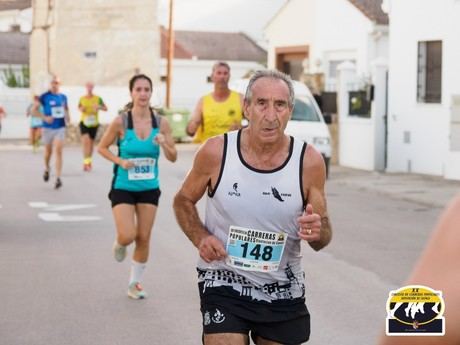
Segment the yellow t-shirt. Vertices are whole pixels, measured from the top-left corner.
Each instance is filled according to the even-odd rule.
[[[94,95],[89,98],[85,96],[82,96],[79,101],[79,105],[84,109],[81,114],[81,122],[87,127],[95,127],[99,125],[98,116],[98,106],[104,104],[102,98],[98,96]]]
[[[202,118],[202,124],[198,130],[194,139],[194,142],[203,142],[210,137],[223,134],[229,131],[234,124],[241,125],[242,115],[242,107],[239,93],[232,91],[226,101],[222,102],[216,102],[212,96],[212,93],[208,94],[203,97]]]

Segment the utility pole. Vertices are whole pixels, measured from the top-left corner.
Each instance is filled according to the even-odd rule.
[[[172,79],[172,65],[174,54],[174,37],[173,24],[172,26],[173,20],[173,0],[169,0],[169,17],[168,40],[168,47],[167,68],[167,72],[166,95],[166,107],[170,109],[170,105],[171,98],[170,98]]]

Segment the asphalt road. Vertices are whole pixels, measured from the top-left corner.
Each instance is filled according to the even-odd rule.
[[[150,258],[145,276],[144,286],[149,295],[148,300],[134,301],[126,296],[130,260],[120,263],[115,262],[110,251],[114,236],[114,226],[107,194],[111,181],[111,164],[96,156],[92,173],[82,172],[79,147],[66,147],[64,161],[63,188],[57,191],[53,189],[54,175],[47,184],[42,181],[42,155],[23,149],[0,150],[0,278],[0,345],[44,345],[185,344],[201,344],[201,324],[195,266],[197,253],[178,227],[171,208],[172,198],[191,164],[194,151],[193,146],[180,146],[178,163],[172,164],[164,159],[160,161],[162,192],[159,210],[152,237]],[[307,304],[312,315],[312,331],[310,344],[350,345],[361,344],[374,344],[376,335],[384,329],[386,300],[390,290],[400,286],[419,254],[440,212],[440,208],[431,208],[342,185],[334,182],[334,166],[327,187],[328,202],[334,233],[333,242],[321,252],[315,252],[305,245],[303,259],[307,280]]]

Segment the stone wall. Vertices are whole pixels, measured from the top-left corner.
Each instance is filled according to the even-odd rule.
[[[31,34],[31,70],[32,88],[42,88],[48,74],[57,74],[61,79],[64,86],[74,86],[83,85],[89,80],[100,86],[126,86],[130,77],[136,73],[144,73],[150,76],[156,84],[159,80],[160,38],[157,14],[158,1],[132,0],[128,2],[124,0],[64,0],[54,1],[55,6],[47,10],[49,2],[45,0],[37,0],[33,2],[37,14],[36,19],[37,24]]]

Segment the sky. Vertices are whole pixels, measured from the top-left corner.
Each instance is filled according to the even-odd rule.
[[[263,30],[265,26],[287,0],[174,0],[173,19],[173,26],[175,30],[219,31],[226,32],[243,32],[247,34],[256,41],[263,45],[265,39],[263,34]],[[168,26],[169,12],[169,0],[159,0],[159,22],[166,27]]]

